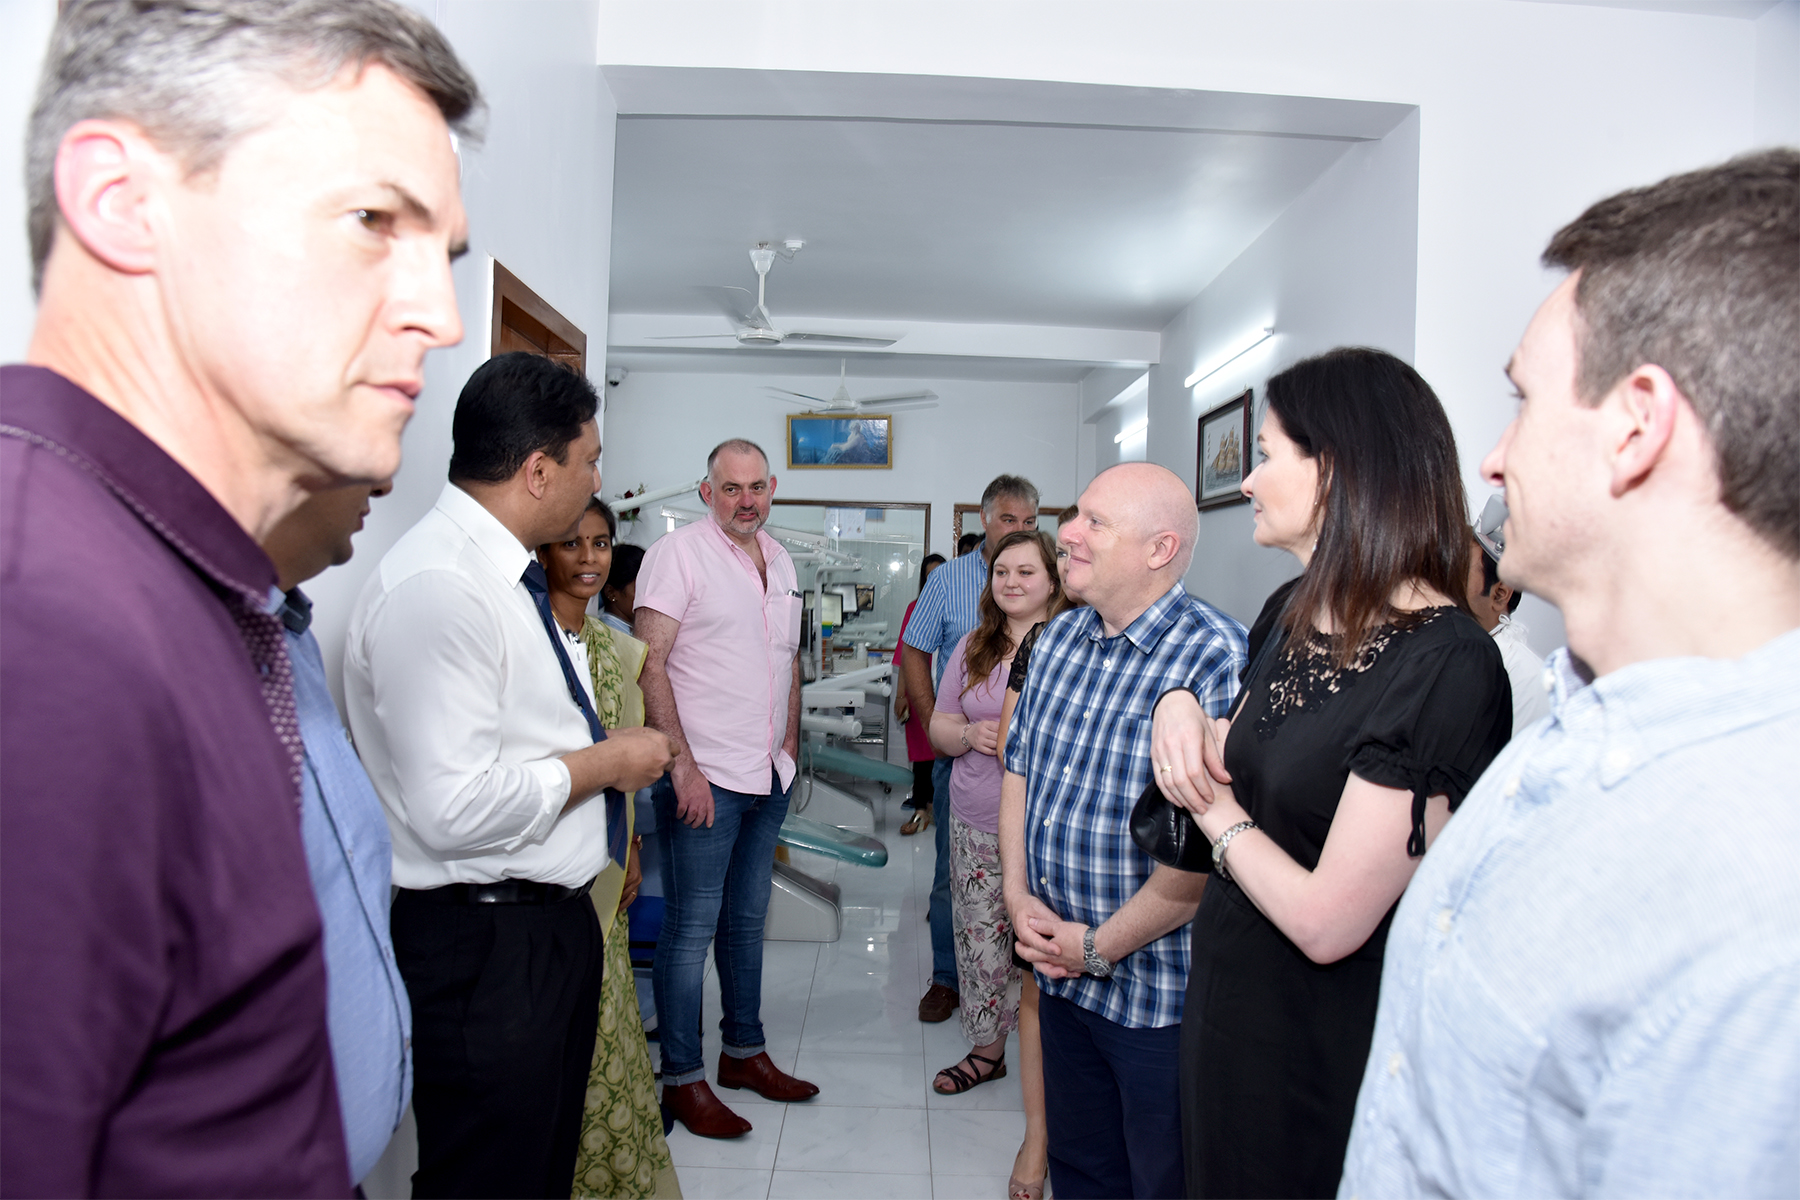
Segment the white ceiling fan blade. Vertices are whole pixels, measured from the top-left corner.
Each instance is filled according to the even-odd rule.
[[[737,334],[729,333],[725,334],[701,335],[648,335],[645,340],[707,340],[712,339],[737,340]]]
[[[736,326],[752,325],[756,323],[754,316],[757,307],[753,296],[747,289],[728,285],[706,285],[695,289],[708,297],[717,308]]]
[[[915,391],[864,397],[858,398],[857,403],[865,407],[878,404],[896,404],[917,401],[934,401],[939,397],[929,389],[920,389]]]
[[[920,410],[938,407],[937,400],[911,400],[894,402],[859,402],[855,410],[860,413]]]
[[[768,386],[767,391],[783,397],[789,397],[817,405],[827,405],[831,402],[827,399]]]
[[[790,332],[785,335],[785,341],[808,344],[883,347],[893,346],[898,339],[869,337],[822,333]]]

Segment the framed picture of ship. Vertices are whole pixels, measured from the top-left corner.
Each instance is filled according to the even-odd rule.
[[[1198,425],[1198,465],[1196,495],[1197,507],[1202,510],[1244,502],[1240,487],[1249,469],[1252,439],[1253,392],[1247,388],[1243,393],[1203,414]]]

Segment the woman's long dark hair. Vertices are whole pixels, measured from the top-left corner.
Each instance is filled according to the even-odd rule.
[[[1334,658],[1340,668],[1349,665],[1374,629],[1400,615],[1389,601],[1398,587],[1413,581],[1436,589],[1466,613],[1470,546],[1469,522],[1454,437],[1441,403],[1425,380],[1410,366],[1386,351],[1346,346],[1303,361],[1268,379],[1267,405],[1302,453],[1318,462],[1320,529],[1317,545],[1289,603],[1283,623],[1291,634],[1307,631],[1318,616],[1328,613],[1335,627]]]
[[[996,666],[1018,649],[1008,632],[1007,614],[999,607],[992,594],[990,562],[990,581],[982,590],[980,604],[981,622],[970,635],[966,652],[966,680],[963,694],[988,678]],[[1061,583],[1054,543],[1048,533],[1034,530],[1019,530],[1005,536],[995,548],[992,562],[997,562],[1002,553],[1015,546],[1029,544],[1037,548],[1045,572],[1052,582],[1052,592],[1046,609],[1045,620],[1052,618],[1072,604]]]

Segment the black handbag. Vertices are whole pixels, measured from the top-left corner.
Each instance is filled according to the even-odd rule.
[[[1129,831],[1135,844],[1157,862],[1188,872],[1209,873],[1213,870],[1212,846],[1188,810],[1172,802],[1162,792],[1152,770],[1152,778],[1135,804],[1129,817]],[[1279,619],[1248,670],[1233,716],[1240,711],[1263,664],[1285,640],[1285,631]]]

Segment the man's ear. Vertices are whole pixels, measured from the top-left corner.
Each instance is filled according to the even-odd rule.
[[[1660,461],[1673,436],[1681,406],[1689,403],[1666,370],[1651,363],[1632,370],[1611,390],[1603,404],[1614,406],[1619,419],[1610,452],[1612,463],[1611,495],[1618,498],[1642,483]]]
[[[1153,538],[1148,562],[1151,570],[1158,570],[1169,564],[1179,552],[1180,544],[1180,537],[1170,530],[1158,534]]]
[[[535,500],[543,500],[549,489],[549,472],[546,464],[550,461],[548,455],[541,449],[528,456],[521,468],[526,489]]]
[[[1507,607],[1514,594],[1513,588],[1502,582],[1498,582],[1493,585],[1485,599],[1491,606],[1494,615],[1501,615],[1507,613]]]
[[[125,274],[145,274],[154,269],[156,258],[155,238],[149,211],[156,175],[172,166],[135,126],[119,120],[86,119],[71,126],[59,143],[53,170],[61,226],[102,263]]]
[[[710,480],[700,482],[699,493],[704,505],[710,508],[713,503],[713,488]]]

